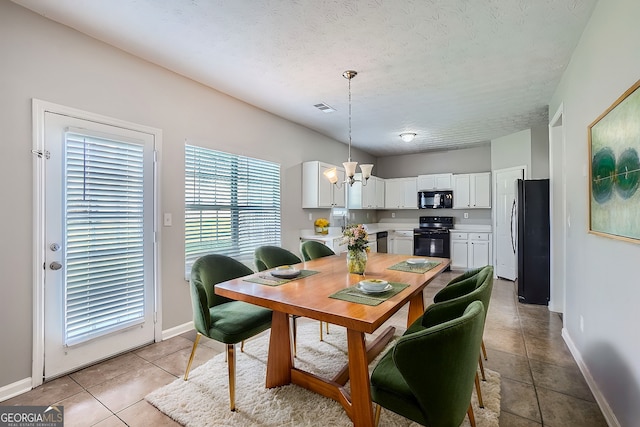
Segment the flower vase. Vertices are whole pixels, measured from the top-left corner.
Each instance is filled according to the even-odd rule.
[[[349,273],[351,273],[363,275],[365,271],[367,260],[367,253],[363,248],[358,250],[348,250],[346,260],[347,258],[347,265]]]
[[[328,227],[320,227],[316,226],[315,229],[316,234],[320,234],[324,235],[328,234]]]

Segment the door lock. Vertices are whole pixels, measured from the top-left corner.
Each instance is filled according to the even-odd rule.
[[[61,246],[57,243],[52,243],[50,246],[50,250],[54,252],[60,250]]]
[[[60,270],[62,268],[62,264],[54,261],[50,265],[50,269],[53,270]]]

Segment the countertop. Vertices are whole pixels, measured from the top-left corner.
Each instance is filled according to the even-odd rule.
[[[414,228],[418,228],[418,223],[397,223],[385,222],[379,223],[364,224],[365,228],[369,234],[377,233],[387,231],[387,232],[398,231],[413,231]],[[304,229],[300,231],[300,239],[310,239],[324,241],[328,241],[342,237],[342,232],[340,227],[329,227],[328,234],[324,235],[315,233],[314,229]],[[490,225],[472,224],[456,224],[452,230],[453,231],[464,232],[492,232],[492,228]]]

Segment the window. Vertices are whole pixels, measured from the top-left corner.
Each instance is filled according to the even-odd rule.
[[[280,165],[262,160],[222,152],[185,144],[185,256],[187,277],[194,261],[204,254],[217,253],[232,257],[248,265],[253,261],[253,252],[259,245],[281,245],[280,190]]]

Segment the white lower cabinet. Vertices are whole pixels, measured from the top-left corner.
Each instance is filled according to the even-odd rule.
[[[451,232],[451,269],[469,269],[481,267],[487,265],[492,264],[492,235],[488,232]]]
[[[395,231],[389,233],[389,237],[390,253],[396,254],[411,255],[413,254],[413,231]]]

